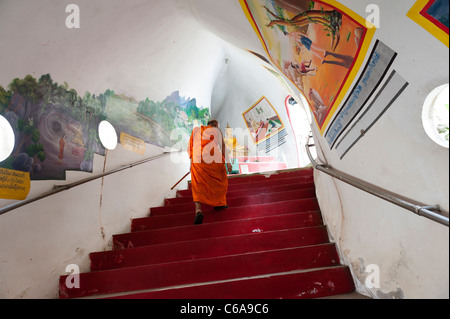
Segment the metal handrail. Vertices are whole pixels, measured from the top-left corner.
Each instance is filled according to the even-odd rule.
[[[21,201],[4,207],[0,209],[0,215],[4,214],[10,211],[37,201],[44,198],[51,196],[60,192],[68,190],[72,188],[89,182],[121,171],[161,158],[169,155],[182,152],[181,150],[176,152],[165,152],[159,155],[130,164],[122,166],[118,168],[90,177],[69,184],[63,185],[54,185],[53,189],[49,191],[36,196],[32,198]]]
[[[430,206],[422,206],[411,203],[401,198],[397,195],[393,195],[386,191],[365,182],[358,181],[354,178],[345,176],[343,173],[338,172],[328,165],[320,165],[316,163],[311,154],[309,148],[316,145],[314,144],[309,144],[309,140],[313,137],[310,133],[306,145],[306,152],[314,168],[346,183],[364,191],[410,211],[418,215],[429,219],[448,227],[449,225],[449,218],[438,213],[438,212],[442,212],[438,205]]]

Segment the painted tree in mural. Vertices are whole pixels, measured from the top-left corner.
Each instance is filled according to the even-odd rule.
[[[40,100],[42,95],[36,81],[33,77],[28,75],[23,79],[16,78],[10,83],[8,93],[9,101],[5,98],[3,102],[8,105],[3,111],[4,113],[11,112],[19,116],[16,123],[17,133],[21,137],[15,147],[15,151],[10,159],[9,165],[14,169],[23,171],[32,172],[37,168],[39,168],[46,158],[44,147],[40,140],[40,133],[35,124],[33,116],[24,116],[30,114],[29,110],[31,106]]]
[[[9,89],[7,92],[0,84],[0,114],[3,114],[8,106],[9,103],[11,99],[12,93]]]
[[[275,19],[269,22],[266,26],[272,28],[275,26],[279,27],[282,31],[285,26],[293,27],[299,29],[310,24],[321,24],[324,28],[323,30],[327,36],[331,38],[331,51],[335,50],[340,41],[340,31],[342,24],[342,14],[335,10],[329,10],[327,11],[322,8],[321,10],[312,10],[315,4],[315,1],[306,1],[309,7],[309,9],[305,11],[298,11],[302,6],[297,3],[289,5],[289,1],[282,1],[281,5],[290,9],[298,9],[293,12],[301,12],[292,18],[286,18],[281,7],[276,4],[277,13],[273,13],[267,6],[263,6],[271,17]]]
[[[186,134],[190,134],[196,121],[200,125],[205,125],[209,118],[209,110],[206,108],[200,108],[197,106],[196,99],[187,99],[180,96],[178,91],[176,91],[161,102],[155,102],[147,98],[147,99],[138,103],[137,113],[141,115],[159,129],[159,132],[169,139],[165,140],[163,145],[171,147],[176,144],[180,144],[180,141],[170,139],[171,132],[176,129],[182,129]]]
[[[24,170],[24,164],[28,162],[28,164],[32,166],[26,170],[32,172],[40,169],[42,164],[45,160],[46,156],[43,144],[39,142],[40,138],[40,133],[39,131],[31,120],[27,122],[22,119],[18,119],[18,129],[24,136],[20,145],[16,148],[17,150],[15,155],[21,155],[17,153],[22,149],[22,147],[26,142],[26,153],[31,160],[27,161],[27,158],[23,158],[24,163],[16,158],[12,165],[15,170]],[[21,156],[24,157],[23,153]]]

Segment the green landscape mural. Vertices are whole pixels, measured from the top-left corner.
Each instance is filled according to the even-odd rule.
[[[60,84],[54,82],[48,73],[37,79],[29,74],[22,79],[16,78],[6,88],[0,87],[0,114],[6,118],[14,129],[16,140],[14,150],[10,157],[0,163],[0,167],[29,172],[32,180],[65,179],[65,171],[70,170],[92,172],[94,153],[105,155],[105,149],[98,138],[98,125],[103,120],[109,121],[115,128],[118,134],[122,132],[142,140],[150,144],[162,147],[184,147],[194,125],[205,125],[209,118],[209,109],[197,107],[195,98],[184,98],[176,91],[162,101],[154,101],[149,98],[139,102],[134,98],[119,94],[109,89],[100,94],[85,92],[82,97],[66,83]],[[171,135],[175,130],[177,134]]]

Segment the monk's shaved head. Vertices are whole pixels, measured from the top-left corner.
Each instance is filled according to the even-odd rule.
[[[212,120],[209,120],[208,125],[209,126],[216,127],[217,129],[218,125],[218,121],[214,119],[210,119]]]

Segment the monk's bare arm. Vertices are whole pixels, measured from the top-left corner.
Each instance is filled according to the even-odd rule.
[[[232,171],[232,166],[229,159],[228,150],[224,141],[222,132],[221,132],[222,150],[225,160],[227,169],[227,173],[228,171],[229,175]]]

